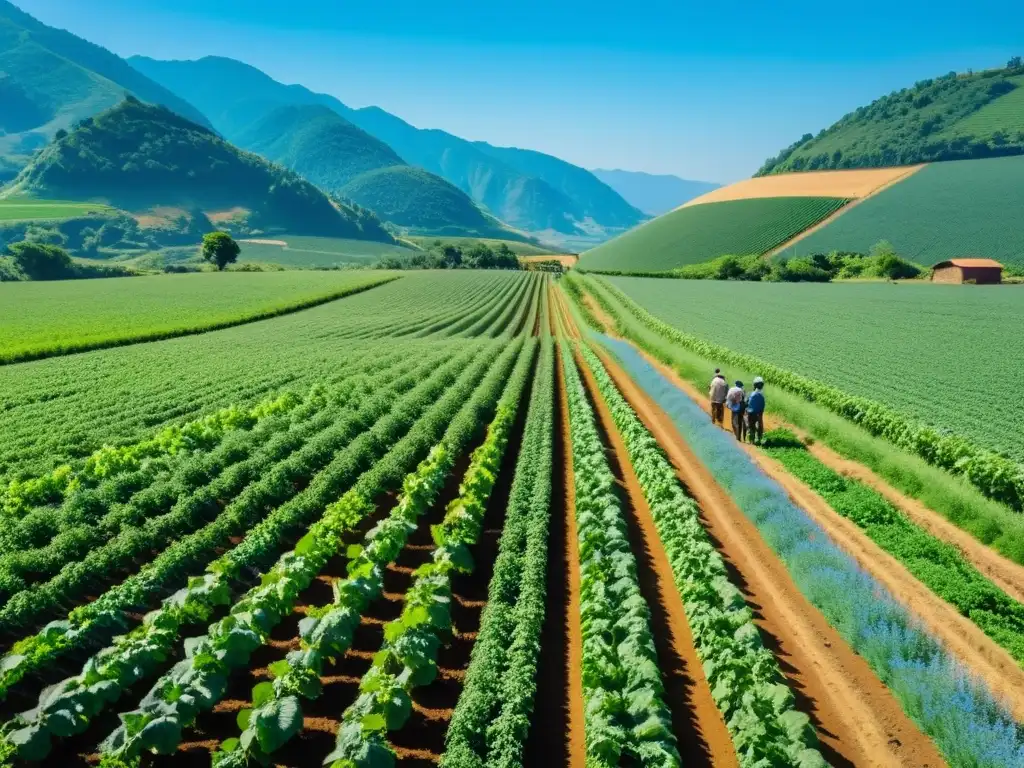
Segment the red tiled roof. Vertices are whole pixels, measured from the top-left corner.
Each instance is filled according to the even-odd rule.
[[[960,267],[993,267],[1001,269],[1003,265],[994,260],[985,258],[956,258],[947,260],[934,265],[935,268],[948,265]]]

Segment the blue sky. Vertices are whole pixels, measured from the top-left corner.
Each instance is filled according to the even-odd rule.
[[[615,167],[725,182],[749,176],[765,159],[806,132],[815,132],[877,96],[944,72],[1003,65],[1011,55],[1024,55],[1024,4],[977,0],[968,5],[940,0],[864,0],[852,3],[794,2],[601,2],[593,0],[433,0],[383,0],[355,2],[348,0],[15,0],[16,4],[51,25],[60,26],[125,56],[138,53],[160,58],[195,58],[211,53],[241,59],[282,80],[333,94],[351,106],[378,105],[421,127],[441,128],[466,138],[545,151],[586,167]]]

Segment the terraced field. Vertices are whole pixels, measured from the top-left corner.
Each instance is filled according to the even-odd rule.
[[[819,455],[783,438],[764,449],[744,445],[711,423],[686,386],[626,342],[583,330],[583,305],[545,273],[421,273],[287,316],[184,337],[5,366],[0,380],[0,499],[0,765],[23,766],[372,768],[376,766],[716,766],[820,768],[830,765],[1019,767],[1024,759],[1024,570],[955,546],[918,522],[933,513],[870,499],[814,463]],[[968,591],[939,578],[953,568]]]
[[[726,254],[743,255],[767,253],[833,213],[847,203],[845,198],[822,197],[774,197],[728,201],[686,206],[657,218],[581,255],[580,266],[587,270],[664,271],[689,264],[700,263]]]
[[[906,179],[853,207],[821,229],[798,241],[780,255],[800,255],[841,250],[866,253],[878,240],[889,240],[902,257],[927,265],[955,257],[976,257],[993,258],[1007,265],[1024,268],[1024,231],[1018,213],[1024,200],[1020,179],[1024,176],[1024,156],[934,163]]]

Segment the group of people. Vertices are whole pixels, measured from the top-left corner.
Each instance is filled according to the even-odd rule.
[[[711,415],[713,423],[724,425],[724,415],[726,407],[730,410],[732,431],[741,443],[749,437],[751,442],[760,444],[764,433],[763,419],[765,407],[764,382],[760,375],[753,379],[753,390],[748,397],[742,381],[737,380],[730,388],[725,377],[717,367],[710,386]]]

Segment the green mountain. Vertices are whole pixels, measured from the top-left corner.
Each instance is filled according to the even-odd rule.
[[[48,27],[5,0],[0,0],[0,155],[26,154],[46,144],[59,128],[69,129],[75,122],[116,105],[129,93],[146,102],[161,104],[196,122],[209,127],[205,117],[193,106],[133,68],[124,60],[109,51],[63,30]]]
[[[497,221],[483,213],[461,190],[441,178],[422,169],[407,165],[398,165],[379,169],[362,174],[351,181],[338,192],[340,196],[372,210],[384,219],[419,234],[456,235],[471,235],[496,238],[516,236]]]
[[[688,180],[672,175],[651,174],[634,171],[595,169],[591,173],[622,196],[629,203],[645,213],[655,216],[668,212],[695,198],[722,186],[711,182]]]
[[[495,216],[521,230],[538,232],[547,230],[571,235],[592,233],[600,237],[604,230],[615,231],[636,224],[645,217],[586,171],[539,153],[502,149],[467,141],[440,130],[422,130],[376,107],[353,109],[331,96],[315,93],[301,86],[280,84],[255,68],[230,59],[209,57],[194,61],[160,61],[134,56],[129,63],[151,78],[198,106],[221,133],[233,140],[253,122],[276,107],[297,104],[324,105],[388,145],[407,162],[446,179]]]
[[[291,105],[276,108],[237,134],[235,144],[293,170],[329,192],[336,192],[355,177],[363,173],[385,167],[404,164],[403,160],[389,147],[346,120],[324,105]]]
[[[926,162],[1003,156],[1024,154],[1024,63],[1016,56],[1005,68],[965,74],[951,73],[890,94],[856,110],[815,136],[808,134],[764,164],[757,175],[808,170],[898,166]]]
[[[208,129],[191,122],[165,108],[143,104],[131,96],[120,105],[79,123],[68,135],[62,135],[35,156],[3,193],[3,197],[27,196],[63,200],[101,201],[134,212],[172,208],[201,211],[221,225],[243,233],[276,231],[389,242],[393,240],[373,214],[333,204],[322,191],[293,172],[230,145]]]
[[[323,189],[368,208],[384,219],[418,233],[511,237],[520,236],[482,212],[464,192],[438,176],[406,164],[391,148],[323,105],[290,105],[276,108],[239,133],[238,145],[297,172]]]

